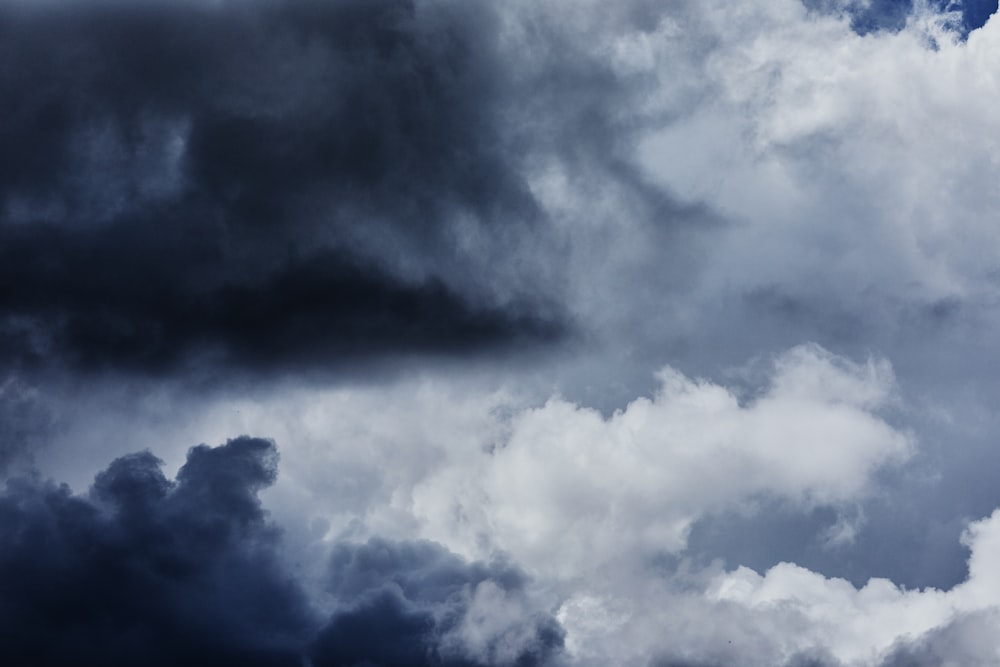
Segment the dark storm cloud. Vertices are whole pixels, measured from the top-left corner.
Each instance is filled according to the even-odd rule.
[[[512,596],[523,596],[524,576],[505,564],[468,564],[437,545],[384,542],[337,546],[330,564],[329,589],[340,609],[330,616],[321,615],[279,558],[279,534],[267,520],[256,493],[276,480],[277,452],[271,441],[241,436],[218,448],[194,447],[173,482],[162,474],[159,461],[149,452],[120,457],[97,476],[88,497],[73,495],[68,488],[33,478],[13,478],[0,498],[0,660],[3,664],[198,665],[301,665],[308,654],[316,666],[348,664],[441,665],[543,664],[558,653],[562,631],[550,614],[529,615],[489,641],[509,647],[518,640],[514,660],[505,662],[496,650],[471,652],[460,642],[442,643],[468,614],[474,587],[488,581]]]
[[[68,489],[34,479],[11,480],[0,501],[3,530],[0,540],[0,658],[4,663],[127,665],[213,664],[294,665],[297,641],[309,623],[303,596],[278,566],[274,531],[267,527],[255,492],[275,479],[275,450],[269,441],[241,437],[217,449],[193,448],[175,483],[164,478],[157,459],[147,452],[118,459],[96,478],[90,498],[75,496]]]
[[[462,647],[462,624],[470,620],[469,600],[478,586],[488,583],[517,597],[526,583],[523,574],[505,563],[467,564],[441,547],[430,542],[396,543],[374,539],[363,545],[340,545],[331,557],[330,591],[339,598],[358,601],[334,615],[313,646],[313,660],[317,665],[376,664],[419,667],[435,665],[468,666],[498,664],[525,666],[547,664],[559,653],[563,643],[563,630],[549,614],[532,614],[504,628],[478,647]],[[502,614],[501,610],[487,609],[485,613]]]
[[[171,231],[128,225],[92,232],[30,225],[10,231],[0,252],[0,299],[6,311],[26,314],[19,329],[8,320],[8,337],[18,337],[0,350],[5,362],[30,368],[45,364],[52,354],[80,369],[111,367],[162,372],[194,358],[251,368],[298,365],[395,350],[464,352],[484,345],[549,340],[558,337],[561,327],[537,314],[477,306],[462,299],[439,280],[431,277],[413,285],[396,279],[383,270],[332,250],[314,251],[307,257],[288,256],[274,267],[229,266],[209,248],[196,248],[197,240],[170,239]]]
[[[51,209],[76,204],[93,213],[95,200],[108,195],[87,187],[104,176],[141,181],[145,173],[169,170],[170,145],[183,142],[182,170],[191,194],[231,214],[243,233],[253,235],[254,223],[289,228],[303,223],[300,215],[288,215],[312,193],[332,191],[374,211],[410,214],[399,224],[424,226],[432,232],[450,206],[466,206],[482,214],[492,207],[530,216],[531,203],[490,140],[496,73],[492,71],[490,16],[476,5],[417,17],[412,4],[403,0],[345,1],[338,2],[220,3],[210,7],[191,3],[147,3],[138,7],[114,3],[72,3],[52,9],[4,8],[4,94],[8,121],[3,130],[6,160],[1,174],[6,202],[35,193]],[[123,188],[116,209],[131,204],[129,195],[141,194],[141,182]],[[79,173],[83,161],[112,173]],[[122,166],[140,166],[139,173],[116,173]]]
[[[398,350],[448,350],[552,338],[562,327],[555,309],[542,300],[495,295],[485,258],[459,248],[458,237],[470,239],[500,257],[512,252],[519,238],[542,233],[539,210],[516,170],[517,149],[501,123],[504,79],[495,46],[497,19],[479,2],[420,8],[401,0],[337,2],[127,3],[102,2],[0,6],[0,105],[5,119],[0,135],[0,353],[8,364],[60,359],[74,365],[160,370],[204,354],[241,365],[321,360]]]

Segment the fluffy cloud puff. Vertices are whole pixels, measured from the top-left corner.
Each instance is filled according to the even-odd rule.
[[[1000,515],[1000,511],[970,524],[963,541],[970,549],[968,576],[952,589],[905,589],[884,578],[874,578],[861,587],[785,562],[759,574],[743,566],[726,572],[717,564],[704,569],[681,567],[669,573],[652,568],[612,584],[597,582],[587,591],[578,590],[563,601],[557,616],[566,630],[566,648],[575,665],[615,664],[684,667],[727,665],[806,667],[899,667],[903,665],[994,665],[1000,652],[996,629],[997,562]]]
[[[743,567],[721,575],[709,585],[709,596],[717,600],[735,603],[766,615],[786,616],[798,631],[785,638],[786,646],[803,649],[816,646],[824,647],[845,664],[875,664],[884,658],[885,664],[898,665],[922,645],[938,647],[937,664],[960,664],[963,655],[973,661],[966,664],[987,664],[1000,656],[1000,644],[996,639],[995,602],[1000,591],[1000,570],[996,565],[1000,549],[1000,513],[1000,509],[988,517],[970,524],[963,540],[970,550],[968,578],[947,592],[935,589],[909,590],[899,588],[887,579],[874,578],[858,590],[844,580],[827,578],[791,564],[781,564],[760,575]],[[952,648],[941,651],[949,642]]]
[[[850,363],[816,347],[799,347],[776,359],[769,379],[758,395],[741,399],[729,389],[709,382],[693,380],[669,368],[659,374],[660,390],[651,398],[640,398],[606,418],[598,412],[558,398],[511,416],[508,436],[480,457],[473,470],[444,466],[414,490],[414,513],[439,536],[450,535],[449,542],[473,530],[535,570],[557,576],[576,577],[627,560],[683,550],[690,524],[708,513],[744,504],[764,493],[803,503],[834,503],[860,497],[874,471],[886,462],[903,460],[911,449],[909,438],[891,427],[877,415],[893,398],[892,370],[884,362]]]

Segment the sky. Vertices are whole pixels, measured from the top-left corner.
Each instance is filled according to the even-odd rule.
[[[1000,19],[989,0],[620,0],[0,0],[0,603],[0,664],[462,667],[967,667],[1000,663],[1000,417],[1000,358],[993,333],[1000,327]]]

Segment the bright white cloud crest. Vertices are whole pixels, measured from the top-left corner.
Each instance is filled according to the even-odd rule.
[[[900,639],[913,638],[970,614],[995,611],[1000,594],[1000,509],[989,517],[970,524],[965,542],[971,550],[968,579],[950,591],[900,589],[887,579],[871,579],[862,589],[856,589],[846,581],[828,578],[792,564],[785,563],[775,566],[762,576],[745,567],[716,577],[709,589],[709,595],[717,600],[734,602],[751,610],[777,614],[790,613],[799,617],[798,649],[804,650],[814,646],[828,647],[845,664],[874,664]],[[1000,645],[994,628],[993,635],[982,649],[981,659],[1000,660]]]
[[[507,440],[474,463],[474,469],[445,469],[415,489],[415,512],[435,530],[435,536],[450,541],[474,528],[492,536],[494,546],[508,551],[536,571],[567,577],[587,575],[621,560],[683,550],[689,526],[705,513],[737,507],[763,493],[799,501],[832,503],[853,499],[863,492],[874,469],[888,461],[904,459],[912,443],[871,412],[885,406],[892,396],[893,374],[883,361],[854,365],[813,346],[794,349],[777,360],[768,388],[742,406],[733,391],[709,382],[692,380],[669,368],[659,373],[661,388],[652,399],[639,398],[606,419],[597,411],[557,398],[511,417]],[[481,527],[465,523],[476,512],[485,512]],[[442,525],[442,517],[464,517],[460,523]]]

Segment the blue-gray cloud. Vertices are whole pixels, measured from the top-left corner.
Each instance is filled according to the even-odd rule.
[[[527,614],[481,645],[467,643],[461,635],[479,586],[487,585],[520,600],[528,580],[516,567],[505,563],[468,563],[432,542],[400,543],[374,539],[364,544],[336,544],[321,591],[307,591],[282,561],[279,530],[269,522],[256,494],[276,480],[277,451],[271,441],[243,436],[214,449],[203,445],[191,449],[175,480],[166,479],[157,458],[147,451],[118,458],[99,474],[85,497],[38,477],[12,478],[0,498],[0,661],[11,664],[60,665],[72,662],[107,665],[301,665],[307,657],[317,667],[348,664],[421,665],[431,666],[542,665],[559,656],[563,633],[555,619],[540,610]],[[315,604],[322,591],[336,601],[336,611],[324,614]]]
[[[0,143],[0,363],[25,369],[62,363],[76,369],[117,369],[158,373],[197,363],[242,369],[316,366],[394,352],[456,353],[553,340],[567,329],[562,315],[542,289],[534,296],[496,298],[451,276],[456,234],[478,237],[500,253],[505,240],[540,234],[541,214],[516,168],[518,152],[500,119],[504,72],[486,36],[498,29],[492,11],[483,3],[418,10],[406,0],[369,2],[121,3],[69,3],[43,7],[0,5],[0,58],[11,65],[0,72],[0,94],[7,110]],[[411,272],[399,268],[408,262],[422,265]]]

